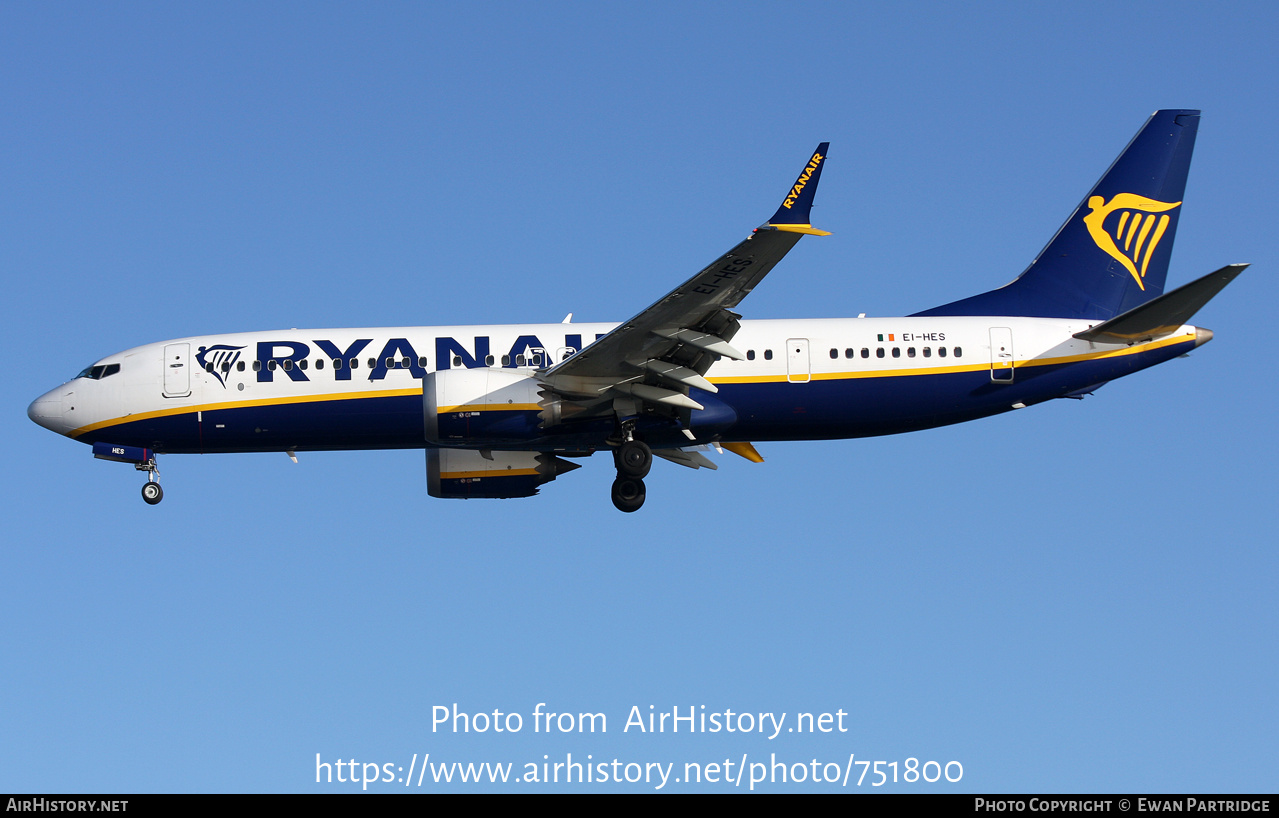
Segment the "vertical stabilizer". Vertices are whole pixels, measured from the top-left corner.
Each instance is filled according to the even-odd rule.
[[[1015,281],[998,289],[918,313],[918,315],[993,315],[1109,319],[1162,294],[1184,193],[1200,112],[1196,110],[1157,110],[1034,261]]]

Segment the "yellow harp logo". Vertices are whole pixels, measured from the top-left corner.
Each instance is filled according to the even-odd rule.
[[[1087,202],[1091,212],[1082,218],[1091,236],[1098,247],[1124,265],[1144,292],[1143,279],[1151,257],[1167,228],[1171,218],[1166,212],[1179,206],[1182,202],[1166,203],[1130,193],[1118,193],[1107,204],[1102,196],[1091,196]],[[1118,218],[1109,231],[1105,224],[1110,215],[1118,213]]]

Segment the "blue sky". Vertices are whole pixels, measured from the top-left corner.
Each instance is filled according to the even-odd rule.
[[[361,785],[315,783],[316,758],[371,763],[532,761],[751,762],[960,761],[959,783],[888,783],[889,791],[1275,791],[1277,750],[1274,371],[1265,305],[1274,303],[1276,17],[1270,4],[1120,4],[432,4],[4,5],[1,11],[0,245],[8,374],[0,383],[14,454],[0,496],[8,533],[0,564],[0,791],[354,791]],[[137,474],[31,424],[26,404],[103,354],[165,338],[256,329],[625,319],[716,257],[769,215],[813,144],[832,142],[813,221],[834,236],[802,243],[741,306],[747,318],[901,315],[985,290],[1016,277],[1154,109],[1204,109],[1168,284],[1173,286],[1238,260],[1255,265],[1196,317],[1217,339],[1192,355],[1109,385],[1092,397],[950,428],[882,439],[762,445],[763,466],[725,454],[712,474],[656,464],[643,511],[622,516],[607,501],[612,468],[598,457],[529,500],[448,502],[427,497],[420,451],[164,457],[164,503],[143,505]],[[764,735],[623,732],[630,708],[846,715],[845,733]],[[466,712],[520,712],[519,734],[432,732],[432,707],[455,704]],[[532,733],[538,703],[555,712],[604,712],[607,734]],[[771,791],[858,790],[810,782],[762,785]],[[736,789],[731,784],[669,784],[669,791]],[[573,787],[647,792],[642,783]]]

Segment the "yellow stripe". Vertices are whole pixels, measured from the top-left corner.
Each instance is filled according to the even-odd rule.
[[[1097,351],[1076,355],[1051,358],[1038,358],[1014,363],[1014,368],[1057,365],[1088,360],[1097,360],[1136,354],[1186,342],[1194,337],[1189,335],[1175,335],[1148,343],[1113,350]],[[991,368],[989,361],[959,366],[944,366],[902,369],[864,370],[827,373],[813,373],[810,377],[814,380],[835,380],[945,374],[965,372],[985,371]],[[788,382],[788,374],[778,375],[717,377],[708,379],[715,384],[730,384]]]
[[[207,412],[219,410],[265,406],[361,399],[421,395],[422,391],[420,387],[415,389],[403,389],[347,393],[332,393],[316,395],[307,395],[177,406],[156,411],[134,414],[86,425],[69,433],[69,437],[76,437],[88,432],[118,424],[195,412]]]
[[[510,470],[478,471],[450,472],[441,472],[440,479],[463,479],[493,477],[520,476],[537,476],[537,469],[512,469]]]
[[[115,418],[90,424],[70,432],[68,436],[74,438],[92,431],[116,425],[162,417],[200,412],[279,405],[392,397],[419,396],[423,393],[419,388],[290,396],[178,406]],[[1015,367],[1044,366],[1132,355],[1185,342],[1194,337],[1188,334],[1171,336],[1148,343],[1115,349],[1054,358],[1033,359],[1016,363]],[[987,370],[991,365],[987,362],[954,366],[827,373],[812,373],[812,380],[831,380],[957,373]],[[537,411],[542,408],[536,404],[509,404],[503,405],[477,405],[439,408],[439,413],[463,411]],[[711,383],[724,384],[787,382],[788,377],[785,373],[775,376],[739,376],[710,378]]]
[[[830,232],[813,228],[810,224],[787,224],[769,223],[769,226],[774,228],[779,231],[821,236],[830,236]]]
[[[474,404],[443,407],[437,407],[437,414],[443,414],[461,412],[506,411],[539,411],[543,408],[537,404]]]

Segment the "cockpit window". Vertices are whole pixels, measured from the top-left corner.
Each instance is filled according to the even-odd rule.
[[[120,371],[120,365],[119,363],[104,365],[92,365],[86,368],[76,375],[76,379],[83,378],[98,380],[116,374]]]

